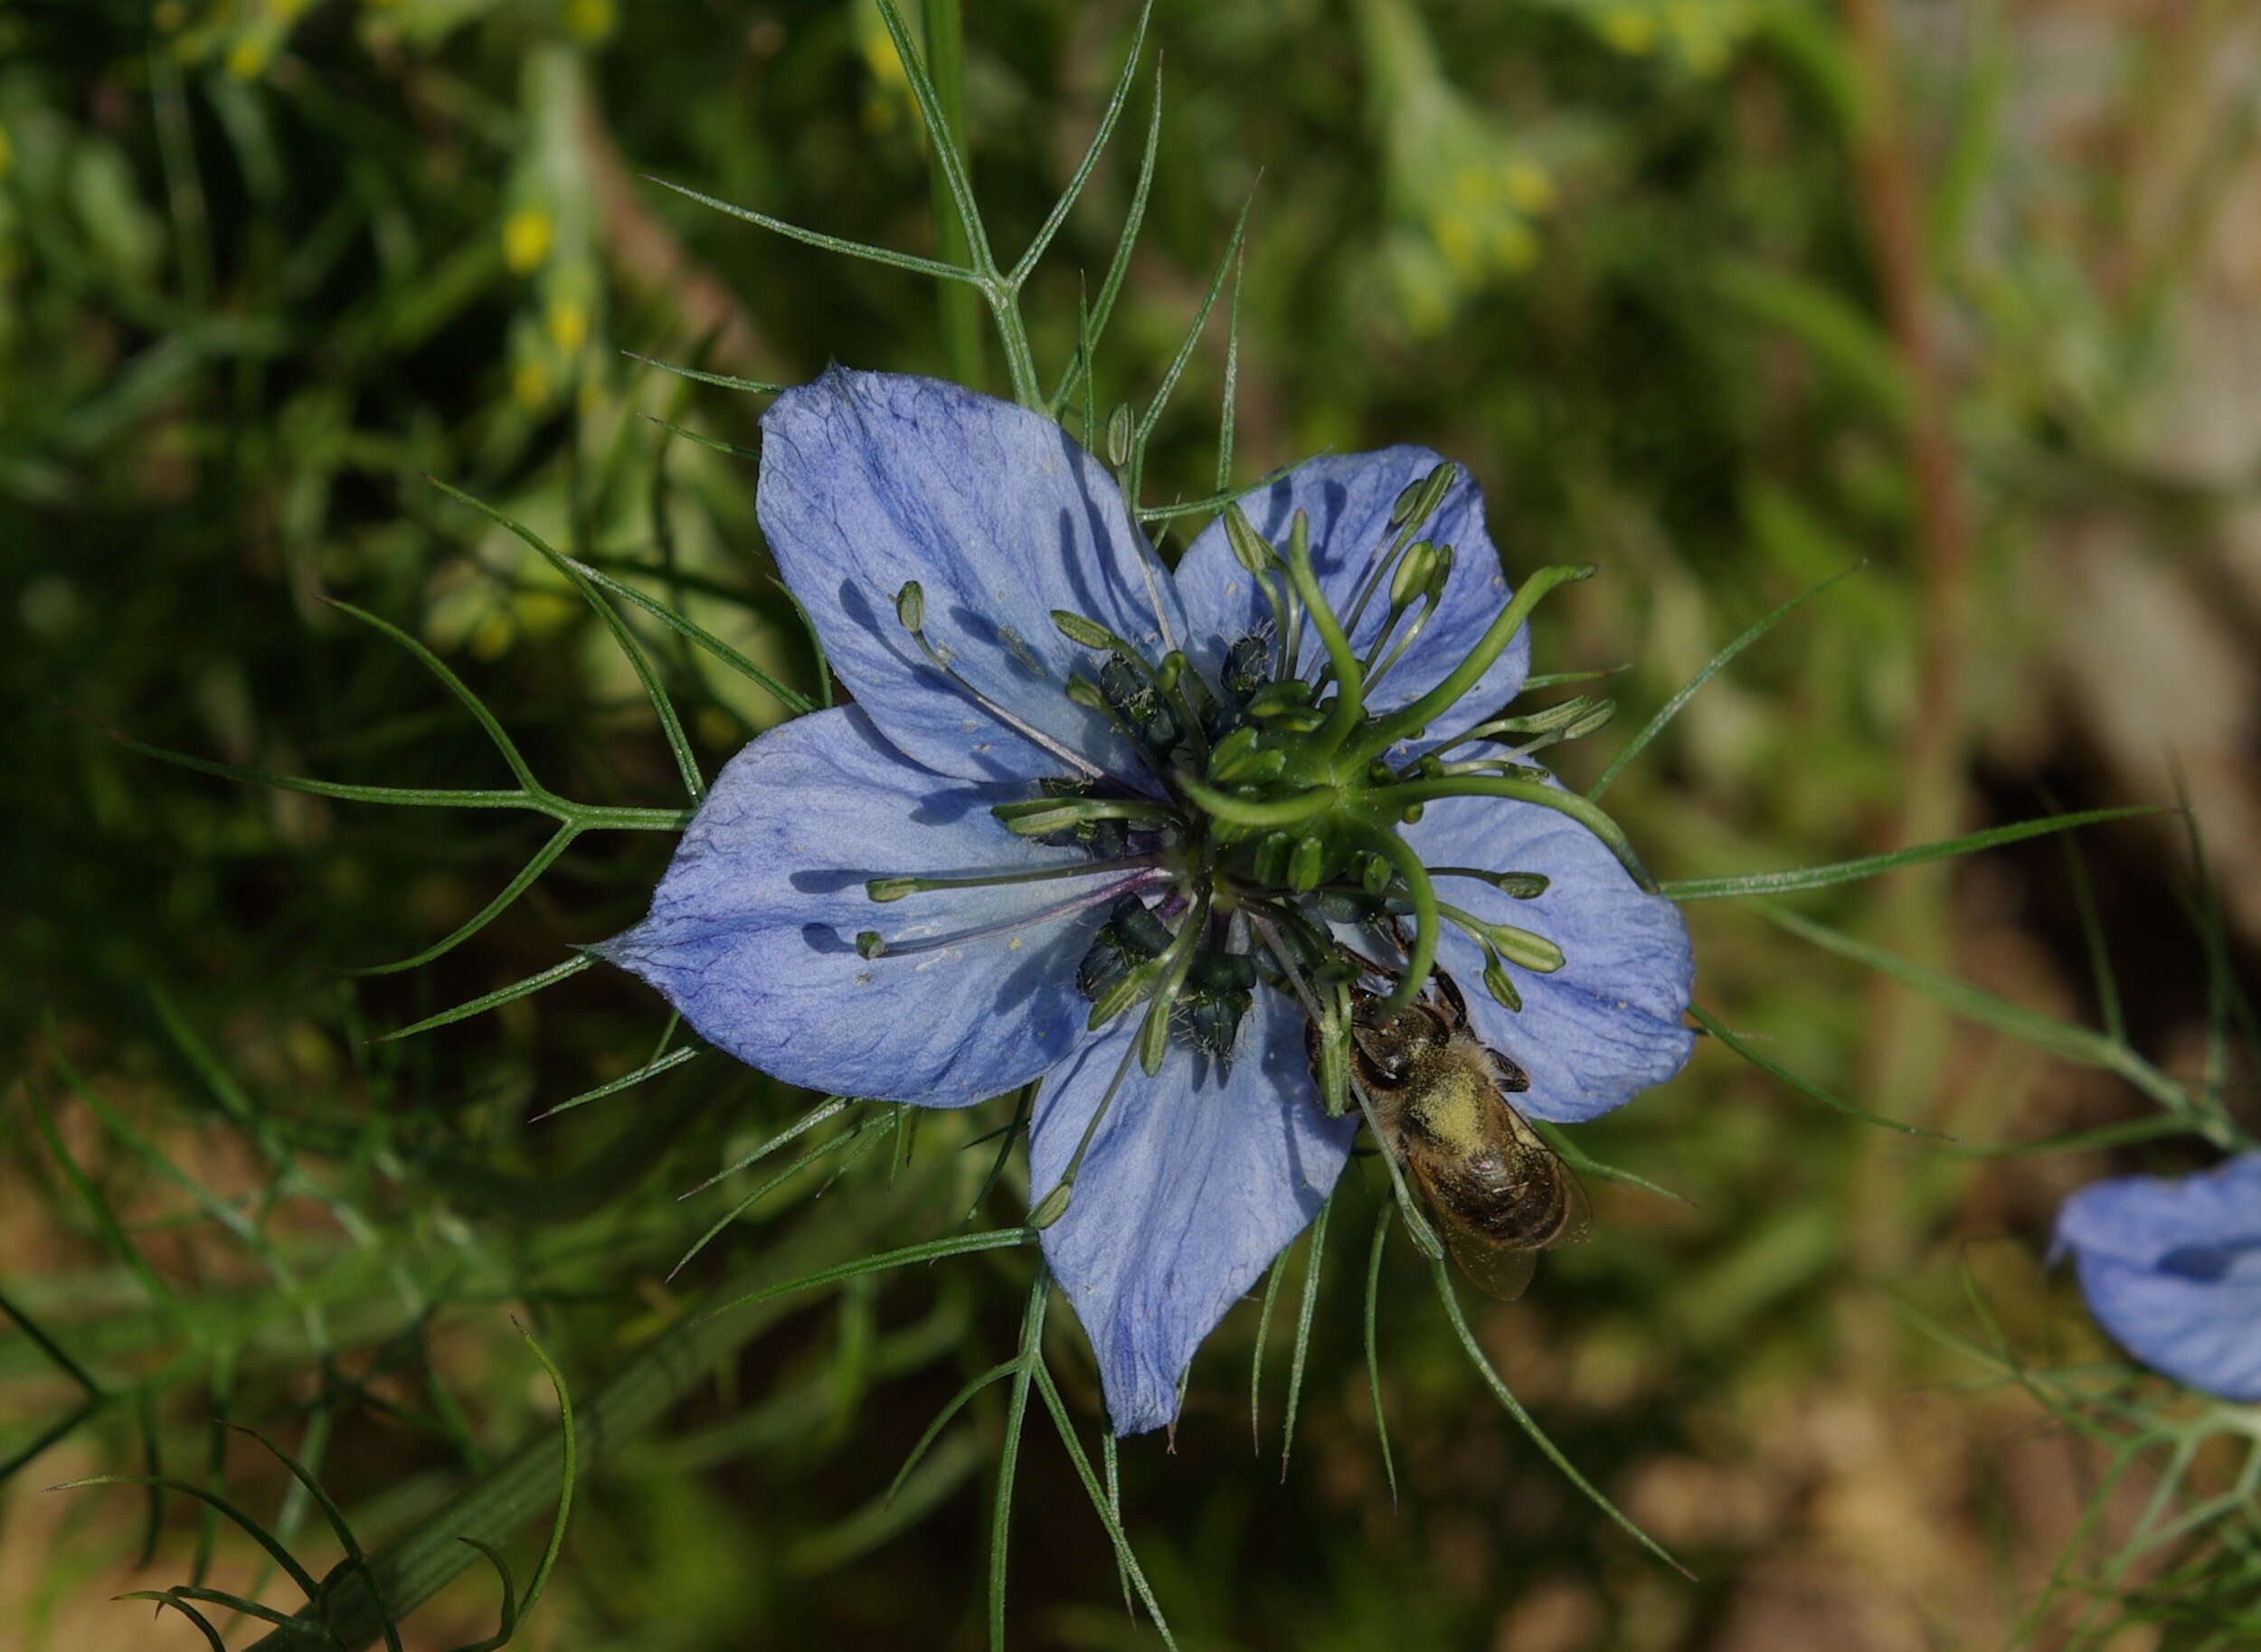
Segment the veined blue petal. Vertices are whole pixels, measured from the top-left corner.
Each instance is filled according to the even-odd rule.
[[[1426,448],[1403,445],[1366,454],[1317,457],[1240,502],[1253,526],[1273,544],[1284,547],[1294,511],[1307,513],[1314,571],[1339,618],[1347,620],[1360,582],[1376,557],[1395,537],[1387,521],[1403,489],[1444,461]],[[1512,594],[1486,528],[1481,493],[1463,471],[1419,536],[1455,548],[1454,564],[1438,611],[1367,700],[1377,713],[1403,705],[1435,685],[1467,656]],[[1249,634],[1272,634],[1272,610],[1253,579],[1233,557],[1221,517],[1198,534],[1177,568],[1177,581],[1195,640],[1188,651],[1215,676],[1230,645]],[[1526,626],[1458,706],[1432,723],[1427,737],[1408,749],[1421,750],[1492,715],[1518,692],[1528,673],[1529,645]],[[1386,589],[1376,593],[1349,634],[1356,651],[1367,656],[1388,618]],[[1323,648],[1307,622],[1296,674],[1309,677],[1324,658]]]
[[[2114,1337],[2146,1364],[2194,1388],[2238,1402],[2261,1402],[2261,1154],[2247,1154],[2211,1171],[2178,1181],[2144,1177],[2118,1178],[2091,1185],[2072,1195],[2059,1211],[2056,1246],[2074,1251],[2082,1291],[2096,1318]]]
[[[1021,779],[1073,774],[1070,767],[989,713],[931,667],[897,620],[896,593],[912,581],[922,587],[926,636],[958,674],[1009,714],[1125,782],[1151,786],[1137,756],[1101,715],[1071,703],[1063,694],[1072,670],[1094,677],[1102,660],[1063,638],[1050,616],[1064,609],[1096,621],[1157,659],[1186,627],[1170,581],[1132,525],[1112,477],[1058,427],[1032,412],[936,380],[832,368],[813,383],[782,392],[764,417],[757,508],[775,561],[809,614],[832,667],[893,745],[938,772],[966,779]]]
[[[1279,994],[1261,989],[1240,1031],[1240,1052],[1228,1075],[1174,1043],[1160,1073],[1148,1080],[1133,1059],[1084,1158],[1068,1212],[1043,1235],[1045,1256],[1094,1349],[1114,1429],[1123,1435],[1165,1426],[1177,1416],[1178,1383],[1199,1344],[1327,1200],[1347,1158],[1357,1119],[1327,1119],[1319,1105],[1305,1052],[1302,1014]],[[1039,1200],[1057,1183],[1138,1033],[1135,1009],[1045,1081],[1031,1126],[1031,1197]]]
[[[1075,967],[1105,914],[1104,901],[1044,922],[1023,921],[1101,893],[1123,879],[1121,872],[1031,883],[923,892],[882,905],[868,899],[865,882],[878,875],[960,876],[1076,864],[1080,851],[1043,847],[1006,831],[988,812],[993,804],[1026,796],[1028,788],[940,779],[894,750],[858,706],[815,713],[764,733],[726,765],[687,830],[642,925],[590,949],[655,985],[705,1040],[791,1084],[866,1098],[954,1107],[998,1094],[1049,1071],[1083,1040],[1088,1005],[1075,988]],[[878,930],[894,950],[874,959],[858,955],[856,935]],[[908,950],[915,942],[967,935],[938,950]]]
[[[1608,1111],[1678,1072],[1693,1049],[1693,1034],[1681,1024],[1692,987],[1693,957],[1681,915],[1670,901],[1641,892],[1606,845],[1577,822],[1542,806],[1507,799],[1453,798],[1433,801],[1403,835],[1429,867],[1453,865],[1540,873],[1551,880],[1545,894],[1518,900],[1475,878],[1437,878],[1437,898],[1486,920],[1534,931],[1561,948],[1566,966],[1550,975],[1506,965],[1523,1007],[1511,1012],[1485,991],[1483,950],[1462,929],[1448,921],[1442,930],[1437,963],[1462,987],[1479,1039],[1511,1058],[1530,1075],[1530,1090],[1514,1099],[1518,1109],[1552,1122],[1578,1123]]]

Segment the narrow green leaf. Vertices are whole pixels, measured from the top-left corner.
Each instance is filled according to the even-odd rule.
[[[1133,437],[1124,495],[1135,505],[1140,496],[1140,483],[1149,440],[1197,345],[1228,275],[1240,256],[1253,201],[1253,190],[1241,210],[1214,275],[1196,315],[1139,421]]]
[[[377,1035],[369,1041],[374,1043],[394,1042],[463,1020],[537,991],[593,966],[598,960],[593,954],[582,953],[536,974],[393,1032]]]
[[[1693,1019],[1727,1049],[1808,1099],[1867,1123],[1906,1134],[1951,1143],[1956,1139],[1950,1135],[1877,1114],[1840,1099],[1820,1085],[1794,1072],[1755,1050],[1701,1007],[1691,1005],[1689,1013]]]
[[[70,1152],[58,1129],[41,1087],[25,1074],[21,1081],[33,1123],[57,1165],[90,1213],[103,1241],[140,1282],[154,1306],[169,1312],[181,1307],[179,1298],[168,1282],[155,1270],[132,1241],[107,1198]]]
[[[522,787],[529,793],[544,791],[514,741],[479,697],[426,645],[402,628],[368,611],[338,599],[320,595],[317,599],[375,629],[408,651],[431,672],[478,722]]]
[[[860,1121],[855,1127],[809,1149],[749,1193],[738,1199],[695,1240],[665,1277],[671,1281],[740,1217],[746,1210],[807,1167],[829,1156],[863,1143],[876,1132],[888,1127],[892,1116],[885,1114]]]
[[[990,243],[971,187],[960,146],[922,57],[913,42],[903,15],[892,0],[875,0],[926,127],[933,152],[969,245],[974,276],[984,282],[995,277],[996,269]]]
[[[1017,288],[1026,283],[1082,193],[1112,137],[1133,86],[1154,0],[1143,0],[1121,67],[1096,130],[1073,176],[1028,246],[1006,278],[1008,286]]]
[[[1369,1251],[1364,1317],[1364,1343],[1367,1374],[1378,1441],[1394,1508],[1397,1506],[1399,1496],[1380,1384],[1376,1322],[1378,1294],[1382,1260],[1395,1206],[1385,1203],[1380,1208]]]
[[[735,1309],[808,1289],[919,1262],[1030,1243],[1038,1236],[1033,1228],[995,1230],[926,1241],[818,1270],[730,1299],[701,1316],[701,1319],[711,1319]]]
[[[1562,1128],[1547,1121],[1528,1118],[1525,1121],[1532,1126],[1573,1170],[1622,1185],[1695,1209],[1695,1200],[1632,1172],[1602,1162],[1586,1154]]]
[[[450,1652],[497,1652],[515,1637],[519,1623],[519,1614],[515,1581],[503,1556],[495,1545],[476,1536],[464,1534],[459,1540],[486,1558],[497,1575],[502,1592],[497,1631],[494,1636],[453,1648]]]
[[[318,1477],[307,1467],[259,1429],[218,1419],[222,1426],[251,1439],[279,1462],[318,1506],[345,1555],[345,1566],[365,1572],[369,1562],[342,1510],[321,1485]],[[382,1630],[389,1652],[402,1652],[395,1623],[387,1616]]]
[[[644,181],[672,191],[709,208],[822,250],[947,280],[979,283],[981,278],[973,271],[933,260],[866,245],[805,229],[748,208],[741,207],[657,176],[644,174]]]
[[[1010,1515],[1019,1454],[1033,1375],[1042,1362],[1042,1333],[1049,1296],[1049,1272],[1040,1265],[1033,1280],[1024,1318],[1000,1454],[989,1528],[989,1561],[987,1589],[988,1627],[991,1652],[1005,1652],[1005,1615]]]
[[[530,1613],[542,1593],[560,1555],[567,1528],[577,1473],[578,1450],[571,1392],[558,1365],[539,1339],[522,1325],[518,1331],[547,1374],[559,1406],[559,1429],[562,1450],[559,1494],[549,1537],[533,1576],[528,1581],[517,1616],[520,1621]]]
[[[1620,1509],[1575,1467],[1525,1409],[1497,1372],[1471,1333],[1459,1303],[1449,1268],[1441,1260],[1431,1264],[1437,1296],[1469,1360],[1495,1397],[1551,1464],[1601,1512],[1655,1557],[1690,1581],[1696,1581],[1692,1573]]]
[[[1284,1275],[1286,1254],[1284,1248],[1274,1259],[1267,1270],[1266,1284],[1252,1352],[1250,1383],[1250,1406],[1253,1453],[1260,1454],[1262,1449],[1260,1416],[1261,1376],[1272,1315]]]
[[[432,962],[476,935],[516,902],[572,845],[582,832],[577,824],[564,823],[488,902],[449,934],[410,957],[384,964],[348,968],[340,972],[354,977],[375,977],[403,972]]]
[[[766,394],[776,394],[792,387],[690,367],[664,361],[623,349],[620,354],[639,363],[692,381],[736,391]]]
[[[1331,1194],[1320,1208],[1310,1227],[1305,1273],[1291,1369],[1291,1377],[1283,1430],[1281,1476],[1282,1483],[1286,1480],[1323,1262],[1323,1248],[1333,1200]]]
[[[169,1607],[188,1619],[215,1652],[229,1652],[224,1641],[212,1622],[174,1591],[132,1591],[113,1597],[118,1601],[145,1600],[156,1602],[159,1608]]]
[[[1651,720],[1610,762],[1585,794],[1591,799],[1599,799],[1622,771],[1666,728],[1695,694],[1718,672],[1787,616],[1866,564],[1858,562],[1813,586],[1770,612],[1719,651]]]
[[[679,1195],[679,1199],[689,1199],[754,1164],[809,1130],[825,1122],[856,1103],[850,1098],[829,1095],[792,1124],[754,1149]]]
[[[624,582],[613,579],[587,563],[576,561],[572,564],[595,584],[640,608],[765,690],[797,717],[818,708],[815,702],[780,682],[740,651],[700,626]]]
[[[1225,489],[1201,498],[1166,505],[1141,507],[1135,513],[1141,523],[1161,521],[1191,514],[1214,513],[1267,488],[1289,476],[1308,460],[1301,460],[1277,468],[1246,485]]]
[[[196,1485],[166,1477],[103,1475],[66,1481],[50,1489],[62,1490],[100,1486],[154,1486],[198,1501],[245,1532],[269,1554],[310,1602],[319,1594],[319,1584],[270,1531],[224,1497]],[[206,1598],[191,1590],[182,1591],[194,1598]]]
[[[2048,834],[2068,832],[2092,824],[2159,813],[2152,806],[2132,806],[2086,810],[2025,821],[1854,860],[1787,871],[1669,881],[1660,885],[1660,892],[1677,901],[1781,894],[1849,883],[1906,867],[1973,853]]]
[[[1039,1356],[1035,1366],[1035,1381],[1079,1477],[1113,1548],[1119,1569],[1127,1576],[1155,1626],[1163,1644],[1175,1652],[1176,1641],[1108,1496],[1094,1473],[1050,1373]]]
[[[530,1122],[541,1122],[562,1113],[613,1095],[707,1053],[705,1045],[688,1044],[674,1050],[617,1079],[582,1092],[534,1116]]]
[[[81,1388],[90,1401],[99,1402],[108,1397],[104,1387],[28,1314],[4,1294],[0,1294],[0,1314],[5,1314],[48,1359]]]
[[[672,436],[678,436],[705,448],[739,459],[758,460],[758,451],[646,411],[638,416]]]
[[[962,1409],[985,1389],[1020,1369],[1018,1358],[1005,1361],[971,1379],[937,1412],[910,1452],[888,1487],[885,1499],[892,1502],[936,1439]]]
[[[602,622],[630,665],[651,702],[686,788],[695,806],[705,798],[705,782],[670,701],[644,655],[619,615],[582,570],[532,530],[499,510],[433,476],[425,478],[441,492],[478,512],[513,534],[563,575]]]
[[[1139,175],[1112,259],[1082,339],[1045,407],[1046,415],[1057,419],[1060,409],[1081,382],[1087,386],[1093,372],[1094,342],[1104,333],[1125,277],[1147,206],[1155,169],[1161,118],[1161,75],[1159,65],[1154,75],[1151,113]],[[1096,439],[1087,417],[1085,434],[1087,443]]]
[[[90,718],[96,727],[126,750],[181,768],[221,778],[266,786],[278,789],[349,801],[410,807],[463,808],[544,808],[544,803],[535,794],[524,790],[418,788],[322,781],[220,762],[146,743]]]

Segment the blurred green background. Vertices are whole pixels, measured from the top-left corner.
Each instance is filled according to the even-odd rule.
[[[799,223],[913,252],[936,246],[927,153],[877,11],[857,0],[76,0],[0,5],[0,655],[9,988],[0,1023],[17,1075],[0,1100],[0,1647],[192,1647],[195,1630],[109,1598],[207,1568],[285,1612],[299,1603],[196,1504],[122,1489],[41,1492],[87,1473],[162,1471],[222,1486],[321,1572],[337,1557],[317,1511],[215,1415],[260,1427],[310,1463],[374,1547],[535,1437],[554,1404],[509,1316],[536,1323],[585,1403],[731,1279],[780,1277],[948,1231],[980,1193],[1000,1109],[928,1119],[914,1139],[818,1131],[835,1152],[747,1210],[672,1280],[667,1270],[759,1172],[678,1203],[808,1102],[709,1057],[538,1126],[532,1117],[646,1062],[663,1035],[648,994],[601,969],[398,1043],[374,1036],[568,959],[639,915],[670,841],[664,833],[593,833],[488,926],[410,969],[480,914],[547,829],[521,815],[392,809],[234,784],[121,747],[106,730],[222,763],[405,788],[504,783],[492,747],[444,685],[351,604],[428,647],[497,711],[540,777],[594,805],[681,801],[648,700],[580,599],[506,531],[448,499],[428,474],[611,569],[812,690],[808,650],[752,510],[762,401],[644,366],[628,354],[794,382],[828,363],[982,376],[931,286],[771,236],[643,181],[656,175]],[[1610,795],[1661,876],[1786,867],[1872,852],[2054,809],[2173,801],[2179,770],[2209,855],[2223,920],[2211,970],[2181,821],[2135,822],[1805,898],[1795,910],[2033,1008],[2084,1024],[2117,1013],[2131,1047],[2177,1075],[2217,1060],[2209,985],[2244,973],[2261,938],[2261,16],[2232,0],[1161,0],[1123,127],[1033,288],[1027,307],[1048,382],[1105,267],[1136,179],[1158,45],[1163,122],[1144,231],[1097,374],[1102,415],[1144,401],[1199,306],[1236,214],[1253,197],[1239,307],[1235,475],[1319,450],[1418,440],[1472,469],[1509,571],[1598,562],[1540,616],[1541,670],[1621,666],[1619,725],[1562,759],[1585,780],[1710,655],[1767,609],[1867,559],[1712,682]],[[1842,1651],[2063,1644],[2059,1618],[2023,1623],[2108,1455],[1912,1324],[1901,1301],[1975,1333],[1972,1279],[2033,1359],[2105,1351],[2062,1278],[2041,1272],[2056,1202],[2105,1169],[2184,1165],[2171,1148],[2045,1157],[1976,1151],[2142,1116],[2146,1104],[2112,1076],[1949,1020],[1927,1002],[1722,902],[1691,907],[1700,1000],[1771,1058],[1861,1106],[1954,1135],[1958,1148],[1819,1108],[1719,1049],[1577,1140],[1588,1151],[1686,1195],[1596,1183],[1591,1242],[1551,1260],[1524,1301],[1481,1306],[1476,1326],[1523,1400],[1594,1481],[1698,1572],[1686,1582],[1643,1556],[1539,1458],[1462,1363],[1403,1245],[1385,1258],[1378,1313],[1399,1496],[1384,1479],[1361,1353],[1360,1296],[1374,1203],[1348,1195],[1333,1222],[1292,1454],[1279,1461],[1301,1253],[1266,1337],[1260,1454],[1249,1454],[1253,1305],[1237,1310],[1198,1361],[1175,1447],[1126,1443],[1124,1521],[1187,1647]],[[965,1379],[1008,1355],[1028,1278],[1002,1251],[763,1306],[703,1346],[651,1425],[584,1480],[563,1562],[525,1643],[653,1648],[981,1645],[989,1508],[1005,1395],[984,1392],[886,1503],[911,1444]],[[1137,20],[1129,0],[991,0],[966,7],[966,137],[1001,251],[1011,257],[1074,169]],[[1014,1646],[1153,1645],[1041,1408],[1018,1470],[1009,1616]],[[708,773],[783,708],[632,613]],[[1225,367],[1220,315],[1160,427],[1149,500],[1212,492]],[[492,1576],[468,1575],[408,1620],[405,1644],[440,1647],[488,1632]],[[1069,1315],[1055,1313],[1055,1365],[1087,1450],[1098,1411]],[[2142,1503],[2143,1471],[2097,1505],[2105,1536]],[[2119,999],[2099,990],[2081,917],[2093,905]],[[523,1579],[545,1499],[506,1548]],[[2232,1109],[2255,1117],[2247,1066],[2224,1068]],[[992,1191],[983,1220],[1010,1224],[1024,1189]]]

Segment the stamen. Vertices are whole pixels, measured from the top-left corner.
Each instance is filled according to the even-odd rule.
[[[1398,509],[1405,512],[1401,521],[1394,509],[1392,524],[1397,533],[1387,549],[1374,562],[1361,583],[1345,623],[1346,630],[1353,632],[1372,598],[1390,578],[1398,558],[1408,552],[1419,529],[1442,504],[1444,496],[1460,477],[1459,467],[1448,461],[1441,464],[1400,494]]]
[[[922,590],[917,581],[909,581],[896,593],[897,617],[932,667],[980,709],[1021,737],[1089,778],[1099,779],[1104,770],[1003,707],[958,674],[926,637],[922,628],[923,609]]]
[[[1289,574],[1324,645],[1338,689],[1329,715],[1318,733],[1318,745],[1328,751],[1337,748],[1364,721],[1363,669],[1317,581],[1309,547],[1309,519],[1300,509],[1291,519],[1286,560]]]
[[[901,900],[913,893],[951,889],[1014,885],[1083,876],[1121,869],[1155,866],[1160,863],[1159,852],[1150,852],[1107,861],[1089,861],[993,875],[953,877],[893,876],[868,880],[866,885],[867,899],[883,903]]]
[[[990,812],[1009,831],[1023,836],[1041,837],[1088,822],[1109,820],[1148,821],[1162,826],[1185,825],[1178,811],[1166,804],[1133,799],[1038,798],[993,806]]]
[[[1592,564],[1542,568],[1534,573],[1491,623],[1472,651],[1436,685],[1407,705],[1373,722],[1352,750],[1357,762],[1364,762],[1424,726],[1471,691],[1506,649],[1537,603],[1556,586],[1589,578],[1596,570]]]
[[[1099,1126],[1107,1114],[1138,1051],[1135,1043],[1124,1055],[1086,1126],[1075,1149],[1058,1181],[1031,1210],[1027,1224],[1038,1230],[1049,1227],[1064,1215],[1072,1201],[1074,1185],[1085,1156],[1095,1138]]]
[[[856,937],[857,951],[866,958],[907,957],[943,949],[998,935],[1046,924],[1169,880],[1168,873],[1151,868],[1045,909],[967,930],[901,943],[889,942],[878,930],[861,930]]]
[[[1451,904],[1440,902],[1436,904],[1439,915],[1457,925],[1490,951],[1497,951],[1509,960],[1539,974],[1551,974],[1563,968],[1567,959],[1560,948],[1544,937],[1513,926],[1493,923]]]

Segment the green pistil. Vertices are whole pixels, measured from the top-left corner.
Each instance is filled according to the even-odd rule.
[[[1348,762],[1361,766],[1403,739],[1410,738],[1471,692],[1507,648],[1536,604],[1557,586],[1588,578],[1597,570],[1592,564],[1540,568],[1523,584],[1509,605],[1496,617],[1472,651],[1437,684],[1407,705],[1368,724],[1358,739],[1344,747]]]
[[[1325,647],[1336,683],[1336,697],[1327,720],[1312,739],[1319,750],[1335,752],[1365,720],[1364,669],[1319,585],[1309,550],[1309,518],[1300,509],[1291,519],[1286,558],[1288,573]]]
[[[1282,798],[1260,800],[1221,791],[1185,776],[1178,783],[1188,800],[1216,820],[1235,826],[1257,830],[1289,826],[1310,820],[1330,810],[1342,799],[1341,788],[1329,785],[1314,786]]]
[[[1384,1007],[1391,1013],[1409,1006],[1424,989],[1435,961],[1442,914],[1427,869],[1411,847],[1394,832],[1376,829],[1366,835],[1365,847],[1388,860],[1403,881],[1414,920],[1414,932],[1405,968]]]
[[[1405,782],[1377,795],[1392,801],[1414,805],[1455,796],[1499,798],[1530,803],[1564,814],[1584,825],[1609,847],[1638,885],[1646,892],[1656,893],[1658,886],[1615,822],[1595,804],[1573,790],[1536,782],[1500,778],[1471,776]]]

